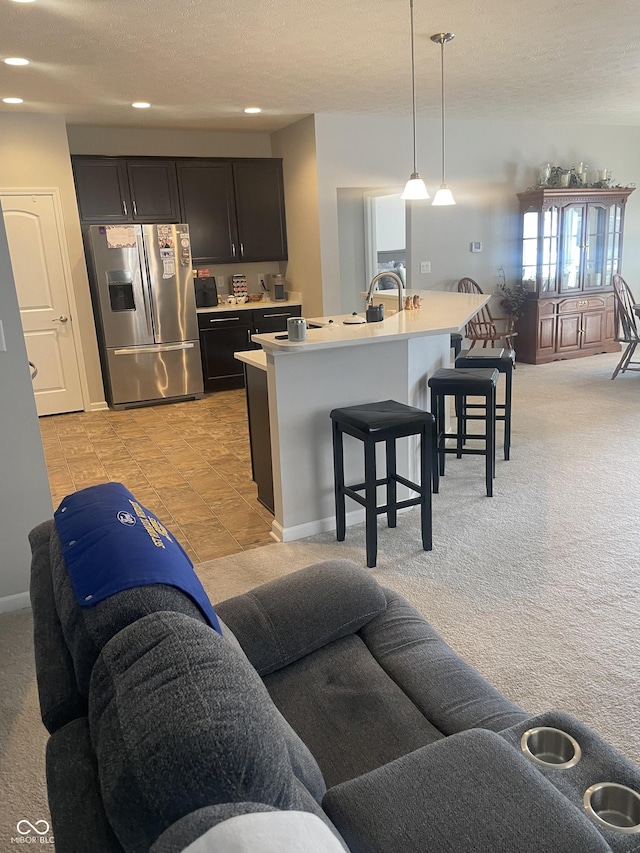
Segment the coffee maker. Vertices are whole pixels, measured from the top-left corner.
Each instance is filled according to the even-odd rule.
[[[273,301],[286,301],[287,297],[286,289],[287,283],[283,274],[270,274],[270,296]]]

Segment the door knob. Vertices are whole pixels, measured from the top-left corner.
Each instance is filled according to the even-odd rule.
[[[62,314],[59,318],[55,318],[51,321],[54,322],[59,322],[64,324],[64,323],[68,322],[68,317]]]

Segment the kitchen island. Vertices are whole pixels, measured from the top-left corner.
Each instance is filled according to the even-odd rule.
[[[293,343],[281,334],[252,335],[252,341],[263,348],[266,370],[275,516],[271,533],[278,541],[290,541],[335,528],[331,421],[328,414],[333,408],[390,399],[424,409],[429,409],[428,379],[435,370],[450,364],[450,334],[461,330],[467,322],[488,300],[490,296],[431,291],[425,293],[420,309],[398,312],[378,323],[344,324],[351,315],[308,319],[307,340]],[[363,460],[360,442],[345,442],[345,471],[348,482],[362,481]],[[418,457],[416,440],[398,443],[398,472],[414,481]],[[364,510],[353,502],[347,517],[347,526],[364,520]],[[254,353],[236,353],[236,358],[246,363]]]

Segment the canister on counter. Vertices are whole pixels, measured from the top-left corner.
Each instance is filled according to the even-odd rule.
[[[305,318],[297,317],[290,317],[287,321],[287,327],[288,337],[290,341],[300,342],[306,340],[307,334],[307,324]]]

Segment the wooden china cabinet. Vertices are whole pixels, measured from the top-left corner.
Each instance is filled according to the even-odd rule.
[[[633,188],[589,189],[541,188],[517,194],[520,205],[520,233],[522,256],[522,279],[529,291],[516,327],[518,334],[516,341],[518,360],[536,364],[620,350],[620,346],[614,339],[614,299],[611,280],[613,274],[620,272],[625,206]]]

